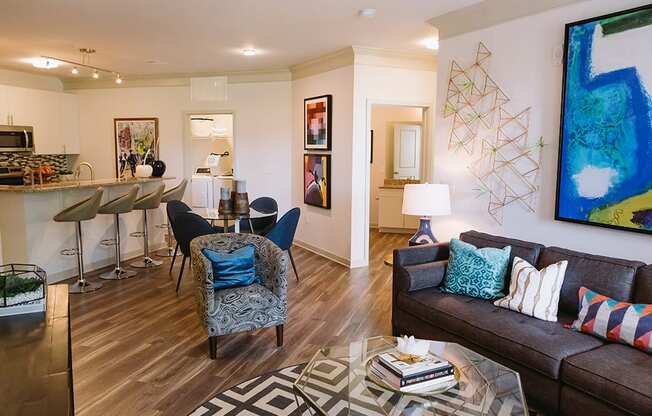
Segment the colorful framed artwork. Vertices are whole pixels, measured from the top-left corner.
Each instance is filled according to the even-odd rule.
[[[602,16],[566,25],[566,33],[556,208],[555,218],[559,220],[652,234],[652,69],[647,63],[652,32],[652,5],[643,7]]]
[[[332,134],[332,95],[324,95],[310,98],[304,99],[304,150],[331,150]]]
[[[322,154],[304,154],[304,165],[303,174],[304,178],[303,182],[304,186],[304,203],[326,209],[331,209],[331,156]]]
[[[131,178],[135,177],[135,169],[137,165],[142,163],[145,158],[152,161],[158,157],[158,118],[115,118],[114,123],[115,157],[116,163],[116,177],[121,178]]]

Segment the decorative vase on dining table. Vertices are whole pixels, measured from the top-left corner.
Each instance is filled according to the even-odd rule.
[[[230,188],[226,187],[222,187],[220,190],[220,199],[218,207],[218,212],[220,215],[229,214],[233,213],[233,200],[231,197],[231,192]]]
[[[248,195],[246,191],[246,182],[242,180],[234,180],[234,191],[232,192],[233,208],[233,212],[237,214],[249,214],[249,208]]]

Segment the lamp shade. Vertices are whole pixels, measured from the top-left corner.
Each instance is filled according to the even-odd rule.
[[[406,215],[423,216],[439,216],[450,215],[451,211],[449,186],[445,184],[406,184],[404,188],[402,213]]]

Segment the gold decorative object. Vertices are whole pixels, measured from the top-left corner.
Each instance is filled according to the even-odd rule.
[[[456,61],[452,62],[446,102],[444,106],[444,118],[453,116],[449,140],[449,149],[457,150],[463,149],[470,155],[474,154],[476,142],[481,142],[480,157],[469,166],[470,173],[480,182],[480,195],[489,194],[488,212],[495,221],[502,225],[504,207],[518,201],[529,211],[534,212],[537,193],[539,189],[538,179],[541,163],[541,152],[545,144],[542,137],[534,145],[529,142],[529,122],[531,108],[527,108],[516,114],[510,113],[506,108],[509,98],[488,74],[487,67],[491,53],[481,42],[477,49],[475,63],[465,70]]]

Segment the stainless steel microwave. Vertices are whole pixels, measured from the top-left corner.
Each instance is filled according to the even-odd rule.
[[[33,127],[29,126],[14,126],[0,125],[0,152],[20,152],[33,151],[34,149]]]

